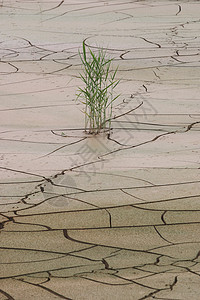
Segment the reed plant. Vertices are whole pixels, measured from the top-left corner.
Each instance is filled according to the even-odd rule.
[[[113,59],[107,58],[105,50],[101,48],[96,52],[92,51],[90,47],[85,45],[85,42],[83,42],[82,49],[82,54],[80,51],[79,54],[83,68],[83,74],[80,74],[81,79],[84,84],[84,87],[79,87],[78,89],[77,98],[81,98],[81,101],[85,106],[84,112],[85,116],[85,130],[92,134],[97,134],[103,131],[110,131],[112,115],[113,103],[120,95],[114,96],[114,91],[115,87],[119,84],[119,80],[116,80],[117,67],[114,71],[112,68],[112,63]]]

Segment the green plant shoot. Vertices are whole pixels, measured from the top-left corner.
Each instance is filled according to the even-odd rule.
[[[86,46],[84,41],[83,43],[82,55],[79,51],[79,55],[83,66],[83,74],[80,74],[81,79],[84,83],[84,87],[79,87],[77,97],[82,99],[81,101],[85,106],[84,112],[85,116],[85,130],[92,134],[97,134],[103,131],[110,131],[112,115],[113,103],[120,95],[113,97],[115,87],[119,84],[119,80],[116,80],[117,69],[111,70],[112,59],[106,58],[106,53],[103,49],[99,49],[97,53],[93,52],[90,47]]]

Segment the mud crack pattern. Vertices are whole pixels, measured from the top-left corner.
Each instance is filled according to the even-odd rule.
[[[85,300],[115,299],[138,300],[149,299],[198,300],[200,292],[200,176],[199,143],[200,116],[199,81],[200,75],[199,52],[200,36],[199,1],[111,1],[72,1],[68,0],[28,1],[2,0],[0,4],[1,31],[0,42],[0,300],[70,299]],[[81,65],[78,53],[83,39],[95,52],[100,46],[105,48],[109,56],[114,57],[114,65],[119,65],[118,77],[121,81],[117,91],[121,94],[114,107],[111,133],[92,136],[84,133],[82,105],[76,101],[75,93],[81,82],[80,77]]]

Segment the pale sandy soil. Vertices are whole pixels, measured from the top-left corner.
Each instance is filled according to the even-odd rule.
[[[199,129],[200,125],[200,36],[199,1],[184,1],[68,0],[28,1],[0,0],[0,9],[0,183],[0,300],[45,300],[62,299],[85,300],[140,300],[144,299],[181,300],[200,300],[200,149]],[[79,76],[81,66],[78,52],[84,39],[94,50],[100,46],[106,48],[109,55],[114,58],[114,64],[119,66],[118,78],[122,80],[117,90],[121,95],[114,109],[114,116],[133,111],[111,122],[113,129],[109,140],[105,134],[94,137],[84,134],[84,118],[81,104],[75,101],[77,88],[81,83]]]

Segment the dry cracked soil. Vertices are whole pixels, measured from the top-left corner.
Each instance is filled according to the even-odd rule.
[[[180,1],[128,0],[21,0],[0,0],[0,22],[1,26],[0,41],[0,300],[51,300],[55,299],[90,300],[154,300],[200,300],[200,140],[199,136],[200,120],[200,1],[184,0]],[[111,134],[89,135],[84,132],[83,105],[76,101],[77,87],[81,85],[80,74],[82,67],[78,52],[84,39],[94,52],[103,47],[119,68],[117,76],[121,81],[116,90],[120,95],[114,106]]]

